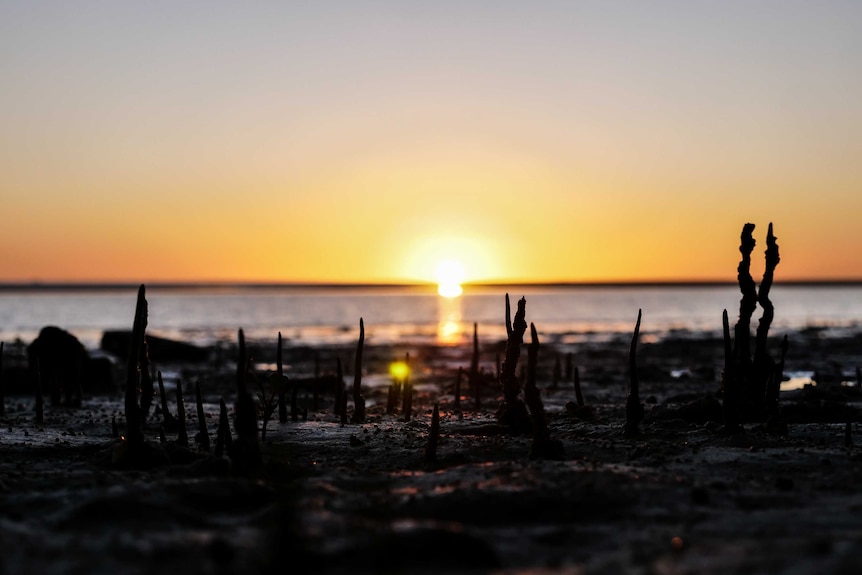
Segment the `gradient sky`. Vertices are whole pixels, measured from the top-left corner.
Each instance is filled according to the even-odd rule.
[[[87,2],[0,2],[0,281],[430,281],[441,258],[461,260],[468,280],[549,281],[735,279],[739,232],[746,221],[757,224],[754,276],[760,275],[767,223],[774,222],[782,256],[776,279],[862,279],[862,2],[782,1],[558,2]]]

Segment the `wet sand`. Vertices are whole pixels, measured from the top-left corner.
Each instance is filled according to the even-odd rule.
[[[174,450],[175,433],[166,433],[173,464],[128,471],[110,463],[119,442],[112,437],[112,418],[122,424],[122,394],[87,397],[81,409],[46,407],[45,423],[37,425],[31,397],[6,396],[6,415],[0,422],[0,564],[2,573],[150,573],[158,571],[208,573],[322,572],[326,573],[395,572],[750,573],[856,572],[862,547],[862,427],[854,372],[862,362],[862,336],[821,330],[792,333],[785,373],[816,373],[817,385],[782,392],[781,401],[788,424],[787,436],[768,435],[760,424],[746,424],[744,432],[728,436],[716,411],[723,359],[722,342],[688,335],[661,342],[643,341],[638,350],[638,370],[646,415],[637,438],[623,436],[628,378],[628,339],[623,337],[567,347],[551,340],[540,347],[538,381],[552,437],[562,441],[565,457],[557,462],[530,458],[531,438],[501,434],[493,416],[502,396],[495,385],[485,389],[478,411],[465,377],[459,415],[452,394],[458,367],[469,369],[471,348],[441,346],[365,346],[363,393],[369,405],[365,424],[339,423],[330,393],[320,393],[317,411],[309,387],[298,393],[308,417],[279,424],[277,414],[267,423],[263,470],[255,479],[235,476],[228,460],[196,449]],[[201,381],[210,440],[215,441],[219,397],[234,405],[232,350],[226,350],[222,364],[154,364],[165,373],[169,410],[175,411],[173,384],[182,375],[190,439],[197,431],[193,382]],[[331,375],[337,356],[345,367],[344,381],[351,387],[352,347],[286,350],[287,374],[296,381],[313,376],[316,362],[322,375]],[[415,391],[412,420],[385,412],[389,363],[409,354]],[[578,369],[588,410],[566,409],[574,399],[572,382],[563,375],[555,384],[554,362],[570,353]],[[275,359],[275,343],[258,342],[250,347],[260,382]],[[434,403],[442,414],[436,466],[424,461]],[[479,362],[491,383],[502,341],[483,344]],[[146,439],[158,446],[161,409],[154,409],[147,420]]]

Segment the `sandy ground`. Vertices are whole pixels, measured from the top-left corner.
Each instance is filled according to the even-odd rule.
[[[47,407],[45,422],[37,425],[31,397],[6,397],[6,416],[0,420],[0,573],[192,573],[347,572],[788,573],[857,573],[862,559],[862,434],[855,371],[862,362],[862,338],[857,334],[812,330],[791,334],[782,403],[789,425],[786,437],[767,435],[758,424],[747,424],[743,433],[729,436],[714,415],[723,359],[721,342],[684,334],[678,339],[640,344],[638,368],[647,415],[636,438],[622,434],[628,377],[628,339],[623,337],[572,345],[550,340],[540,348],[539,383],[552,436],[563,443],[563,460],[530,459],[531,438],[500,433],[493,416],[501,397],[495,386],[487,390],[478,410],[465,380],[460,413],[455,412],[453,392],[458,367],[469,368],[471,348],[423,346],[365,347],[363,388],[369,406],[366,423],[342,425],[334,413],[331,394],[321,394],[316,411],[308,388],[298,394],[309,415],[296,421],[269,420],[262,450],[265,466],[256,478],[237,477],[226,458],[174,447],[176,433],[166,434],[172,464],[128,471],[111,463],[119,448],[112,434],[112,419],[123,422],[121,394],[86,398],[81,409]],[[185,384],[189,437],[198,432],[192,381],[201,381],[209,436],[214,442],[220,396],[233,406],[230,360],[221,365],[163,365],[171,411],[175,410],[174,385],[179,376]],[[352,349],[325,347],[287,351],[288,374],[296,381],[313,374],[315,353],[322,373],[332,373],[336,356],[343,359],[346,383],[351,384]],[[409,352],[415,395],[413,417],[385,413],[389,362],[404,358]],[[573,412],[565,407],[574,397],[571,380],[554,381],[554,361],[570,353],[579,371],[588,410]],[[424,461],[434,403],[442,414],[436,466]],[[274,360],[274,344],[253,349],[260,380]],[[501,343],[485,343],[479,360],[491,379]],[[159,446],[160,408],[147,421],[147,440]],[[818,385],[803,387],[813,373]]]

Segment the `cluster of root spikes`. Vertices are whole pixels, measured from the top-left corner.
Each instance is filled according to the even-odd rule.
[[[154,397],[146,348],[146,333],[148,314],[145,286],[140,285],[138,292],[129,353],[127,357],[124,410],[125,416],[125,428],[122,434],[115,420],[113,425],[116,441],[111,450],[111,462],[115,467],[140,469],[193,460],[196,454],[189,448],[182,380],[177,382],[177,416],[172,415],[168,408],[161,371],[157,373],[163,419],[160,429],[160,444],[152,443],[145,438],[144,424]],[[261,471],[262,461],[258,432],[257,407],[245,384],[249,361],[247,358],[243,330],[238,331],[239,353],[236,379],[237,399],[234,411],[234,423],[235,437],[231,434],[226,406],[223,397],[220,402],[220,415],[215,448],[215,459],[229,462],[232,473],[241,476],[257,476]],[[199,429],[195,437],[199,452],[209,453],[211,444],[204,411],[199,380],[194,386]],[[176,433],[175,442],[168,442],[166,433]],[[273,411],[265,409],[265,415],[270,416]],[[269,405],[276,405],[273,399]]]
[[[769,297],[775,268],[780,261],[778,247],[771,222],[766,235],[765,268],[759,289],[751,274],[751,255],[756,243],[753,237],[754,224],[744,224],[739,249],[742,257],[737,269],[741,297],[738,318],[731,333],[727,310],[723,312],[724,352],[725,357],[721,388],[724,429],[729,433],[740,432],[746,423],[762,423],[770,434],[787,434],[779,403],[779,391],[788,345],[785,335],[777,362],[768,352],[768,333],[775,313]],[[146,336],[148,312],[145,285],[139,287],[126,368],[124,430],[113,420],[113,432],[117,440],[111,451],[111,462],[118,467],[140,468],[193,459],[195,455],[212,449],[198,381],[195,385],[198,430],[194,437],[198,451],[191,452],[186,422],[182,380],[177,382],[176,417],[169,411],[161,371],[157,375],[162,417],[158,445],[145,439],[144,424],[155,397]],[[287,395],[290,390],[290,419],[297,421],[300,414],[297,399],[297,384],[283,374],[283,340],[279,331],[275,373],[269,374],[267,386],[257,380],[257,402],[248,388],[251,360],[247,356],[243,330],[239,328],[233,434],[224,397],[220,399],[219,423],[215,441],[215,458],[226,460],[234,474],[253,477],[262,468],[261,441],[265,441],[268,421],[277,412],[280,423],[288,420]],[[507,334],[504,357],[497,357],[497,380],[503,399],[495,414],[498,428],[512,436],[533,436],[530,458],[561,459],[565,456],[562,443],[551,436],[536,379],[540,343],[535,325],[530,322],[530,340],[526,347],[528,365],[516,375],[527,326],[525,297],[519,299],[513,320],[508,293],[505,297],[505,323]],[[334,410],[342,425],[366,422],[365,398],[362,394],[362,366],[365,335],[364,322],[360,317],[351,394],[344,383],[340,358],[337,363]],[[642,316],[639,309],[629,352],[629,388],[625,406],[624,436],[638,436],[645,409],[640,399],[637,369],[637,347]],[[414,393],[407,375],[390,386],[386,414],[394,414],[399,403],[404,422],[411,420]],[[478,326],[474,323],[473,350],[466,383],[473,395],[476,409],[480,409],[482,391],[488,380],[479,366]],[[570,354],[566,366],[567,377],[573,371],[575,401],[566,404],[566,411],[579,420],[591,419],[592,410],[584,401],[577,367],[572,368]],[[435,403],[424,459],[427,466],[436,466],[440,424],[439,409]],[[460,367],[454,387],[454,412],[461,418],[461,385],[466,371]],[[43,421],[44,407],[39,376],[36,380],[36,423]],[[751,348],[751,319],[759,304],[762,312]],[[3,412],[2,346],[0,341],[0,416]],[[557,355],[554,370],[554,387],[558,385],[563,370]],[[353,412],[348,419],[347,403],[352,394]],[[176,434],[176,440],[168,443],[167,434]],[[319,378],[319,364],[316,360],[315,378]],[[313,402],[317,408],[317,387]],[[301,414],[307,419],[307,407]],[[409,353],[404,360],[409,367]]]
[[[766,237],[765,268],[759,290],[751,274],[751,255],[756,243],[753,237],[754,224],[746,223],[743,227],[739,249],[741,257],[738,267],[738,281],[742,296],[740,301],[739,316],[731,336],[727,310],[723,311],[723,326],[725,361],[722,379],[723,410],[726,430],[730,433],[741,431],[743,423],[765,423],[767,431],[778,434],[786,434],[786,425],[782,418],[779,402],[779,392],[788,345],[786,336],[782,339],[780,357],[777,362],[768,351],[768,333],[774,317],[774,307],[769,298],[774,272],[780,260],[778,243],[773,233],[773,224],[769,224]],[[756,331],[753,356],[751,348],[751,319],[758,305],[763,309]]]

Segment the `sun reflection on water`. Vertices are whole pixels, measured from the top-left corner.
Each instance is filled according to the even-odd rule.
[[[456,298],[438,297],[438,314],[437,343],[443,345],[455,345],[461,343],[462,335],[462,319],[461,298]]]

